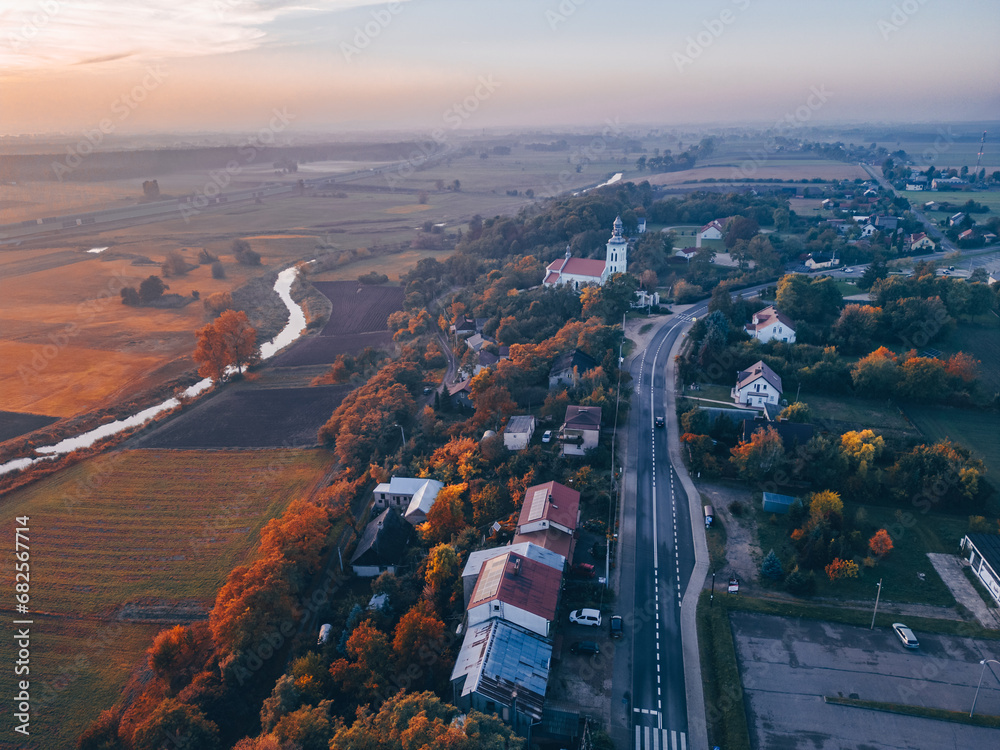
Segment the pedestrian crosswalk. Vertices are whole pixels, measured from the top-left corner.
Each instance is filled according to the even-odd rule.
[[[687,314],[688,313],[680,313],[675,316],[675,319],[685,322],[690,322],[696,319],[695,317]]]
[[[651,726],[644,726],[636,724],[635,729],[635,750],[687,750],[686,739],[686,733],[681,731],[673,730]]]

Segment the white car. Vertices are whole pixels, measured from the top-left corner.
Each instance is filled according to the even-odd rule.
[[[844,268],[844,273],[853,273],[854,269],[850,267],[845,269]]]
[[[589,608],[575,610],[569,614],[569,619],[571,623],[579,624],[589,626],[599,627],[602,623],[600,610]]]
[[[919,644],[918,640],[913,632],[909,627],[902,623],[893,623],[892,628],[903,644],[906,648],[915,649],[919,648]]]
[[[549,443],[552,438],[552,430],[546,430],[542,436],[542,443]]]

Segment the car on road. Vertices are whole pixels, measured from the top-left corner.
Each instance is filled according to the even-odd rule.
[[[568,617],[571,623],[594,627],[598,627],[602,624],[601,614],[599,610],[591,608],[585,608],[572,611]]]
[[[570,653],[578,655],[587,655],[591,656],[598,655],[600,651],[598,644],[592,641],[576,641],[570,647]]]
[[[893,630],[906,648],[915,649],[919,648],[919,641],[911,629],[903,623],[892,623]]]
[[[613,639],[619,639],[623,637],[624,633],[622,616],[618,615],[613,615],[610,619],[610,637]]]
[[[423,395],[428,395],[432,393],[433,392],[433,388],[429,386],[425,386],[423,389]]]
[[[844,269],[844,273],[853,273],[854,269],[850,267]]]
[[[542,436],[542,443],[547,443],[551,442],[552,436],[552,430],[546,430]]]
[[[655,420],[655,427],[658,428],[662,428],[665,426],[665,422],[664,417],[660,416],[658,416]]]

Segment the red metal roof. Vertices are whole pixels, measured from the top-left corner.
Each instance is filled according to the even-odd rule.
[[[497,600],[539,616],[551,622],[555,620],[561,583],[562,573],[549,566],[526,557],[511,552],[487,562],[481,570],[469,604],[469,610],[489,601]]]
[[[571,530],[575,530],[579,513],[580,493],[562,484],[553,481],[527,488],[519,517],[519,526],[541,519],[545,519],[565,527]],[[539,494],[540,503],[535,507],[534,501],[537,492],[545,495]]]

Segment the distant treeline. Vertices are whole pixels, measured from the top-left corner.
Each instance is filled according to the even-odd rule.
[[[56,153],[0,156],[0,182],[57,180],[61,171],[63,180],[94,181],[155,176],[192,169],[199,170],[224,168],[231,160],[242,166],[281,163],[303,163],[328,160],[390,161],[403,159],[422,148],[417,142],[320,144],[312,146],[272,147],[255,143],[241,146],[96,152],[88,154],[71,170],[55,170],[52,164],[65,164],[69,152],[65,150]]]

